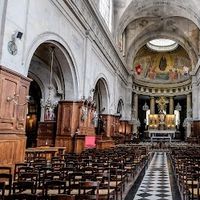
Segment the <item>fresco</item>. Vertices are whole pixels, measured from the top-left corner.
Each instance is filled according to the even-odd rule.
[[[143,79],[151,81],[161,82],[165,81],[176,82],[186,80],[190,77],[189,73],[191,70],[191,63],[189,57],[185,51],[182,47],[177,48],[175,51],[169,52],[154,52],[150,50],[146,47],[144,47],[137,53],[136,58],[133,63],[133,70],[135,77],[139,79]]]

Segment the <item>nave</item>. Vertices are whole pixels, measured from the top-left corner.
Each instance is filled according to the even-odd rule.
[[[166,200],[164,199],[173,200],[172,195],[169,177],[168,163],[167,158],[166,152],[155,152],[155,153],[142,181],[134,198],[134,200],[148,199],[149,200],[161,200],[159,199]]]
[[[24,163],[16,163],[14,169],[5,166],[0,168],[0,199],[21,200],[50,200],[54,199],[61,200],[71,200],[90,199],[101,200],[105,199],[116,200],[191,200],[197,200],[200,198],[199,191],[200,175],[199,160],[200,151],[199,146],[192,146],[186,143],[182,144],[171,144],[168,148],[156,149],[149,143],[142,143],[138,144],[133,144],[119,145],[114,148],[103,150],[90,149],[85,151],[80,154],[68,153],[65,152],[54,155],[51,157],[45,155],[44,152],[35,154],[27,154],[26,159]]]

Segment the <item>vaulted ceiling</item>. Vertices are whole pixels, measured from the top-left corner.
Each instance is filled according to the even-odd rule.
[[[190,64],[192,69],[194,69],[198,61],[198,57],[200,53],[200,37],[199,33],[200,23],[200,4],[199,0],[147,0],[149,1],[141,0],[114,0],[114,17],[115,37],[118,45],[121,49],[127,63],[128,68],[132,69],[134,66],[135,59],[138,58],[139,53],[145,46],[147,42],[153,39],[160,38],[166,38],[175,40],[186,53],[191,62]]]

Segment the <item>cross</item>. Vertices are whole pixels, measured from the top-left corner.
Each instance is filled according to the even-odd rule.
[[[158,97],[160,98],[156,100],[156,103],[158,103],[158,107],[159,113],[163,113],[164,110],[165,112],[166,108],[166,104],[170,102],[165,98],[167,97],[162,96],[160,97]]]

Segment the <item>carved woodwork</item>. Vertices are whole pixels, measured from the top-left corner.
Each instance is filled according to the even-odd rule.
[[[107,137],[112,137],[110,136],[114,135],[115,130],[119,129],[118,128],[118,126],[116,129],[115,124],[116,120],[116,116],[108,114],[101,114],[103,121],[103,128],[105,133]]]
[[[58,105],[58,112],[57,127],[57,131],[56,136],[67,135],[72,135],[76,132],[79,127],[80,110],[82,103],[82,102],[64,101],[60,101]]]
[[[198,120],[196,120],[192,122],[191,127],[191,137],[196,137],[200,138],[199,132],[200,128],[200,121]]]
[[[101,149],[106,149],[111,148],[115,146],[114,143],[114,141],[112,140],[97,140],[96,143],[96,148],[100,150]]]
[[[70,152],[74,151],[79,152],[77,149],[74,138],[74,134],[78,131],[80,135],[95,135],[95,129],[92,120],[94,116],[94,111],[90,106],[86,105],[84,105],[82,101],[75,101],[77,102],[71,101],[60,101],[58,105],[58,116],[57,123],[56,142],[56,146],[64,146],[66,147],[68,152]],[[66,141],[63,140],[68,140]]]
[[[132,130],[132,126],[134,125],[129,124],[129,121],[127,120],[120,120],[119,132],[125,135],[130,134]]]
[[[56,136],[55,146],[58,147],[63,147],[67,148],[65,150],[66,153],[70,153],[74,152],[74,148],[75,142],[73,138],[73,137],[70,136],[72,135],[60,135]]]
[[[26,142],[25,131],[27,106],[26,101],[26,96],[28,95],[29,89],[30,79],[8,69],[4,67],[0,66],[0,165],[13,165],[18,162],[22,162],[24,161]]]
[[[78,135],[76,136],[75,137],[75,147],[74,152],[78,154],[79,154],[83,151],[85,150],[85,135]]]
[[[37,146],[54,146],[55,144],[56,128],[56,121],[46,121],[44,122],[39,122],[38,124],[37,141]]]

